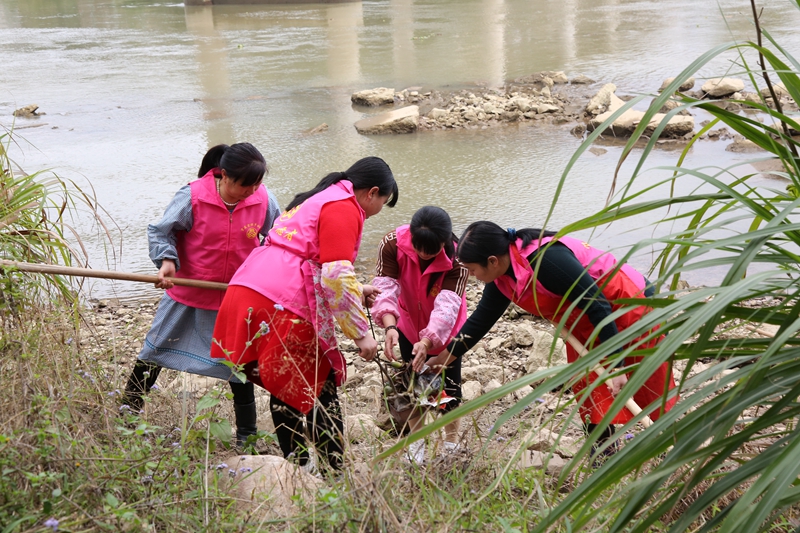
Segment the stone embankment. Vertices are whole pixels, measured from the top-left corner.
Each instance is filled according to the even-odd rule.
[[[570,125],[573,133],[580,136],[599,127],[632,98],[626,95],[618,96],[615,84],[605,84],[598,88],[596,82],[584,76],[577,76],[571,79],[563,72],[546,71],[513,80],[501,89],[477,88],[449,92],[412,87],[399,91],[384,87],[356,92],[350,97],[353,104],[367,113],[367,117],[355,123],[356,129],[363,134],[409,133],[438,130],[483,129],[511,124]],[[694,90],[696,81],[693,77],[676,85],[675,78],[667,78],[658,91],[673,90],[694,98],[709,100],[733,112],[742,108],[735,100],[763,103],[775,107],[770,92],[765,88],[758,93],[745,91],[744,81],[736,78],[708,79],[698,90]],[[686,108],[667,118],[668,113],[683,104],[676,98],[667,101],[650,120],[644,134],[650,136],[664,123],[659,137],[671,139],[690,139],[695,129],[695,117]],[[645,112],[634,108],[623,111],[606,130],[613,136],[629,136],[643,120]],[[798,109],[784,87],[778,84],[773,89],[785,108],[792,110]],[[368,109],[382,109],[391,106],[391,110],[369,113]],[[724,133],[706,138],[725,138]]]

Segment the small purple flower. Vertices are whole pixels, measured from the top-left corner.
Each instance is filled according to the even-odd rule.
[[[252,468],[248,467],[242,467],[241,469],[240,467],[240,472],[243,473],[248,473],[252,472]]]
[[[131,409],[130,405],[124,404],[120,406],[119,411],[121,412],[126,411],[130,411]]]
[[[535,401],[539,403],[544,403],[547,401],[543,398],[540,397],[535,399]]]
[[[59,522],[56,518],[51,518],[44,522],[44,526],[48,528],[51,528],[54,532],[58,530]]]
[[[232,469],[229,469],[228,472],[230,477],[232,477],[232,478],[236,476],[236,471]]]
[[[153,384],[151,387],[151,390],[159,390],[159,388],[157,384]]]
[[[259,331],[260,335],[265,335],[269,333],[270,332],[270,328],[268,324],[264,321],[260,322],[260,327]]]
[[[628,433],[625,435],[625,439],[628,440],[633,439],[634,437],[634,435],[630,433]]]
[[[146,475],[141,478],[141,482],[144,484],[148,484],[153,482],[153,477],[149,475]]]
[[[275,310],[280,311],[284,311],[285,309],[283,305],[275,303],[274,306]]]
[[[68,345],[71,345],[73,341],[73,338],[69,338],[66,340],[66,344]]]
[[[171,447],[178,448],[181,446],[179,442],[173,442]]]
[[[222,470],[220,469],[228,468],[228,466],[225,462],[218,464],[216,467],[217,470]]]
[[[150,372],[148,371],[146,371],[142,373],[143,377],[148,377],[150,376]]]

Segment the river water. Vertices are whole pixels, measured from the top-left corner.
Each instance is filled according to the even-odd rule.
[[[743,0],[561,0],[371,0],[342,4],[188,7],[178,3],[137,0],[0,0],[0,126],[11,127],[13,109],[35,102],[46,115],[32,119],[18,119],[14,159],[28,172],[49,168],[92,192],[112,220],[113,243],[109,245],[85,219],[76,221],[94,268],[156,273],[147,256],[146,225],[159,218],[174,191],[192,179],[208,146],[249,140],[261,150],[271,167],[268,185],[284,206],[296,192],[309,189],[328,171],[343,170],[363,155],[379,155],[390,164],[400,185],[400,203],[367,221],[359,266],[369,269],[382,234],[407,221],[418,207],[431,203],[443,206],[452,216],[457,234],[473,220],[489,218],[505,226],[526,227],[543,225],[560,175],[581,141],[570,134],[570,127],[505,127],[479,131],[436,132],[399,136],[361,136],[352,124],[366,115],[349,104],[353,91],[382,86],[400,89],[411,86],[442,90],[476,86],[502,86],[504,81],[543,70],[564,70],[570,78],[579,74],[618,85],[618,94],[652,92],[709,48],[729,41],[751,39],[754,35],[749,3]],[[607,194],[621,148],[608,145],[600,156],[587,153],[574,165],[548,227],[557,228],[599,209]],[[763,23],[786,48],[795,53],[800,46],[796,30],[799,14],[788,0],[763,1]],[[616,224],[591,241],[603,248],[618,248],[650,234],[643,223]],[[686,165],[727,164],[753,156],[724,152],[725,143],[705,142],[695,147]],[[88,288],[90,297],[150,297],[158,292],[144,284],[95,282]],[[738,73],[728,54],[700,69],[700,78]],[[648,167],[675,164],[678,152],[658,150],[649,158]],[[302,133],[324,122],[330,130],[313,136]],[[639,256],[634,263],[644,269],[650,257]]]

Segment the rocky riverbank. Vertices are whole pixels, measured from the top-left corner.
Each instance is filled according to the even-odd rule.
[[[570,78],[563,72],[546,71],[511,80],[502,88],[478,87],[454,91],[426,90],[422,87],[412,87],[397,91],[392,88],[377,88],[356,92],[351,97],[353,106],[369,115],[354,124],[361,134],[394,134],[444,130],[483,129],[514,124],[569,126],[573,133],[580,136],[598,127],[628,101],[633,95],[618,95],[615,84],[600,84],[582,75]],[[709,79],[696,91],[694,77],[677,86],[672,78],[667,78],[658,91],[677,91],[694,98],[711,101],[735,113],[743,107],[735,101],[761,102],[774,107],[772,95],[765,87],[760,94],[746,91],[744,81],[733,78]],[[695,117],[686,109],[667,117],[667,113],[681,105],[677,97],[669,100],[649,122],[645,134],[649,136],[664,122],[661,138],[688,140],[695,134]],[[629,109],[614,120],[607,133],[614,136],[629,136],[643,119],[644,111]],[[787,110],[797,110],[796,105],[782,86],[775,85],[776,95]],[[724,138],[724,134],[708,135],[709,139]]]
[[[464,400],[470,401],[519,377],[547,367],[566,363],[566,352],[562,341],[557,339],[555,352],[551,354],[553,328],[550,323],[528,314],[513,304],[484,339],[464,356],[462,373]],[[153,318],[157,305],[155,301],[129,302],[99,301],[85,319],[91,333],[80,340],[83,353],[89,357],[88,364],[99,364],[106,368],[110,396],[118,395],[123,388]],[[351,340],[340,337],[340,347],[348,362],[348,378],[343,388],[343,402],[349,430],[356,441],[364,441],[367,437],[374,438],[391,427],[382,397],[384,384],[377,365],[358,358],[356,346]],[[211,387],[219,384],[219,380],[165,370],[159,380],[159,389],[152,393],[147,415],[156,423],[169,425],[181,408],[178,398],[200,399]],[[496,416],[518,399],[528,394],[533,389],[525,387],[513,395],[486,409],[485,416],[486,429],[491,427]],[[259,426],[266,431],[273,431],[268,405],[269,395],[265,390],[257,389],[257,400],[260,415]],[[567,391],[543,396],[537,403],[544,409],[553,410],[569,396]],[[472,280],[466,292],[471,312],[482,295],[482,284]],[[740,328],[727,331],[727,336],[749,336],[753,332]],[[566,436],[580,438],[579,428],[569,428]],[[383,329],[375,327],[375,334],[380,344],[383,340]],[[229,405],[222,410],[231,410],[226,416],[234,417]],[[507,428],[512,433],[516,434],[515,428]]]

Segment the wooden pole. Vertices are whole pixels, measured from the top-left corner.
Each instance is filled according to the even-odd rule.
[[[567,341],[577,352],[581,356],[585,356],[588,352],[584,345],[573,335],[565,330],[561,330],[560,333],[561,337]],[[631,413],[635,416],[639,415],[642,411],[641,407],[637,404],[633,398],[627,398],[625,405]],[[606,373],[605,368],[598,364],[591,370],[601,377]],[[651,426],[653,422],[646,414],[641,420],[641,422],[646,428]]]
[[[158,276],[154,275],[138,274],[73,267],[54,265],[28,263],[5,260],[0,260],[0,266],[12,267],[22,271],[37,273],[61,275],[68,276],[97,278],[152,283],[158,283]],[[166,279],[170,280],[176,285],[217,290],[227,290],[227,283],[171,277]]]

